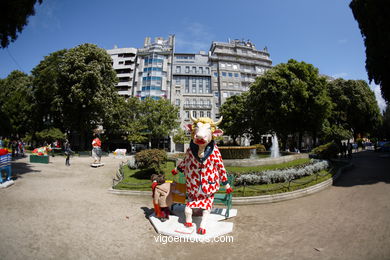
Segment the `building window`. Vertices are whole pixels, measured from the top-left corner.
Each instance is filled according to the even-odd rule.
[[[207,112],[207,117],[211,118],[211,111],[207,111],[206,114]]]
[[[124,61],[119,61],[120,66],[122,64],[124,64]]]
[[[196,71],[196,67],[192,67],[192,73],[196,73],[197,69]]]
[[[175,105],[178,106],[180,106],[180,99],[176,99],[175,101]]]
[[[197,111],[192,111],[193,117],[196,118],[197,118]]]
[[[189,93],[189,79],[188,76],[185,80],[185,93]]]
[[[192,102],[193,107],[196,107],[197,105],[197,100],[195,99],[193,99]]]
[[[239,76],[239,74],[238,73],[234,73],[234,75],[237,79]]]
[[[233,65],[233,69],[236,70],[238,70],[238,66],[237,65]]]
[[[192,80],[192,93],[196,93],[196,80],[194,77]]]
[[[186,66],[185,68],[185,72],[188,73],[189,73],[189,66]]]
[[[181,91],[179,90],[174,91],[177,93],[175,94],[179,96],[181,93]]]
[[[186,119],[189,119],[190,115],[190,112],[189,111],[185,111]]]
[[[229,77],[233,77],[233,74],[232,73],[228,73],[228,75]]]
[[[199,113],[200,117],[204,117],[204,111],[200,111]]]
[[[210,80],[208,79],[206,79],[205,93],[211,93],[210,82]]]
[[[199,80],[199,93],[203,93],[203,80],[201,77]]]
[[[199,73],[202,74],[203,74],[203,67],[199,67]]]
[[[176,73],[181,73],[181,68],[182,67],[178,66],[176,68]]]
[[[225,64],[224,63],[220,63],[220,67],[223,68],[225,68]]]
[[[218,73],[216,72],[214,72],[214,77],[218,77]]]
[[[226,75],[226,72],[222,72],[222,76],[225,77],[226,77],[227,73]]]
[[[205,68],[206,74],[210,74],[210,70],[209,67],[207,67]]]
[[[199,101],[199,105],[202,109],[204,105],[204,100],[202,99],[200,99]]]

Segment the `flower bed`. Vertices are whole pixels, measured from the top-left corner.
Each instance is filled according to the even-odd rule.
[[[310,163],[302,166],[279,170],[273,170],[258,172],[252,172],[243,174],[239,174],[233,173],[237,176],[235,180],[235,185],[254,185],[259,184],[283,182],[287,182],[300,177],[312,175],[322,170],[329,168],[329,162],[324,160],[323,161],[317,160],[311,160]]]

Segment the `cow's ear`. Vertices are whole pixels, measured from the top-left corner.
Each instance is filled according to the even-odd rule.
[[[217,129],[213,132],[213,136],[216,137],[218,137],[223,135],[223,131],[221,129]]]
[[[186,128],[184,129],[190,132],[192,131],[193,124],[192,126],[192,124],[188,124],[183,126]]]

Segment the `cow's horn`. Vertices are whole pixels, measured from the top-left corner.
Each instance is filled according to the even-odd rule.
[[[223,116],[221,116],[217,122],[216,121],[215,126],[217,126],[222,122]]]
[[[190,118],[193,123],[196,123],[197,119],[193,117],[191,111],[190,114]]]

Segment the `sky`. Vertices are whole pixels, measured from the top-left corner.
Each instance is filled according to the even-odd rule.
[[[0,49],[0,78],[5,78],[14,70],[20,70],[28,74],[50,53],[63,49],[69,49],[84,43],[92,43],[105,49],[132,47],[139,48],[143,46],[144,38],[148,36],[153,38],[160,36],[166,38],[173,33],[176,38],[176,52],[184,52],[197,53],[202,50],[208,51],[212,41],[226,42],[230,39],[239,39],[250,40],[259,49],[267,47],[274,65],[287,62],[290,58],[312,64],[323,74],[337,78],[369,80],[365,69],[365,46],[357,23],[349,6],[350,0],[215,0],[198,0],[194,1],[176,0],[151,0],[147,1],[111,0],[43,0],[42,5],[36,4],[36,16],[30,16],[28,24],[19,35],[17,40],[4,49]],[[380,88],[373,83],[369,86],[375,92],[380,109],[384,109],[385,103],[380,94]]]

